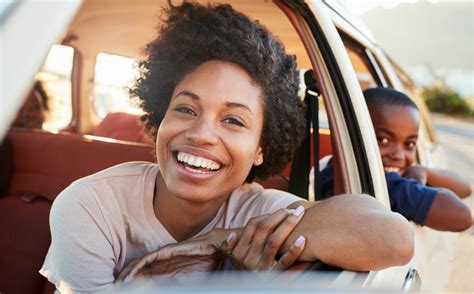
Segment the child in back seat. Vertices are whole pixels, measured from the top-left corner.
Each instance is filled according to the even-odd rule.
[[[449,171],[431,168],[415,164],[420,115],[418,108],[410,98],[403,93],[387,88],[373,88],[364,91],[366,102],[371,116],[381,155],[386,178],[391,206],[392,210],[421,225],[426,225],[434,229],[445,231],[464,231],[472,225],[472,218],[469,208],[459,199],[467,197],[472,193],[468,182],[458,175]],[[327,198],[333,195],[333,165],[332,158],[320,172],[322,198]]]

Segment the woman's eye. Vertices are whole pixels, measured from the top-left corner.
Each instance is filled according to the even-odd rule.
[[[236,125],[240,127],[244,127],[245,126],[244,123],[237,119],[233,118],[227,118],[222,121],[225,123]]]
[[[180,107],[175,108],[175,111],[183,113],[192,115],[196,115],[196,113],[194,111],[187,107],[180,106]]]

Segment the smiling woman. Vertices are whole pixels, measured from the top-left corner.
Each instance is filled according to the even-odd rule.
[[[284,48],[266,28],[227,5],[205,6],[185,2],[178,6],[170,5],[156,39],[146,47],[147,58],[140,64],[141,76],[132,92],[141,105],[148,130],[155,139],[158,164],[134,162],[118,165],[75,182],[60,194],[53,204],[50,220],[52,243],[41,271],[61,292],[80,291],[101,291],[112,288],[116,282],[142,275],[234,269],[261,270],[284,270],[297,261],[322,261],[337,266],[354,270],[370,270],[406,263],[413,254],[413,236],[409,224],[399,215],[392,213],[374,199],[363,195],[337,197],[316,203],[308,202],[286,192],[266,189],[253,181],[279,173],[291,159],[305,129],[305,109],[297,94],[299,81],[294,57],[286,54]],[[362,227],[357,225],[363,222],[370,225]],[[189,256],[195,257],[191,263]]]

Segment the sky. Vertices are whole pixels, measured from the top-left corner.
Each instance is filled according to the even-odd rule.
[[[369,10],[379,6],[386,8],[392,8],[403,2],[404,3],[413,3],[420,2],[417,0],[406,0],[402,1],[398,0],[340,0],[338,1],[347,7],[347,8],[355,14],[358,15],[362,14]],[[435,3],[440,2],[439,0],[425,0],[426,2]]]
[[[427,34],[419,35],[418,44],[412,48],[413,52],[419,52],[415,54],[408,54],[404,44],[399,42],[395,42],[393,38],[400,38],[401,31],[396,28],[390,27],[394,23],[388,19],[384,26],[389,28],[386,33],[381,33],[379,28],[374,26],[374,21],[370,24],[368,17],[370,13],[369,11],[378,7],[388,9],[393,8],[402,3],[413,3],[428,2],[434,4],[448,4],[474,3],[474,0],[407,0],[403,1],[395,0],[337,0],[355,15],[362,17],[363,14],[364,21],[380,44],[410,75],[419,86],[428,86],[436,82],[431,72],[435,72],[439,76],[443,76],[446,84],[452,87],[465,97],[474,97],[474,69],[470,67],[473,61],[463,63],[463,67],[459,66],[459,61],[466,57],[465,51],[472,47],[474,43],[474,37],[468,32],[472,32],[473,27],[469,30],[465,26],[465,29],[455,29],[463,25],[469,25],[469,21],[460,21],[464,18],[458,18],[454,21],[449,23],[449,27],[437,28],[437,31],[427,31]],[[404,39],[413,41],[413,37],[427,26],[426,19],[422,18],[421,22],[417,28],[411,32],[404,35]],[[445,36],[432,37],[434,33],[440,31],[450,32],[450,34]],[[464,46],[450,48],[448,44],[452,43],[453,39],[458,40],[457,44]],[[425,46],[425,54],[420,54],[419,49]],[[452,58],[448,57],[454,52],[459,53]],[[430,64],[433,71],[429,71],[426,64]],[[405,23],[413,23],[413,20],[407,19]],[[435,60],[432,57],[437,54],[440,57]],[[471,19],[470,25],[474,25],[474,20]],[[417,60],[418,64],[413,63],[413,59]],[[407,14],[407,18],[413,17]],[[439,65],[446,62],[444,66]],[[387,10],[386,15],[390,15]],[[419,64],[423,60],[423,65]]]

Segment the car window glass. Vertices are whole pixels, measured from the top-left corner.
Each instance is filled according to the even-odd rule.
[[[72,83],[71,79],[74,60],[74,50],[71,46],[58,45],[54,45],[50,50],[48,55],[41,69],[37,74],[35,78],[36,82],[35,87],[39,82],[43,91],[47,110],[43,125],[43,129],[54,131],[66,128],[70,124],[72,117]]]
[[[0,1],[0,22],[4,21],[4,17],[5,19],[7,15],[13,8],[14,4],[16,4],[16,1],[12,0],[4,0]]]
[[[98,117],[103,118],[110,112],[123,112],[135,114],[141,114],[142,112],[132,101],[129,97],[128,89],[136,76],[137,72],[134,68],[135,60],[127,57],[100,52],[96,57],[92,95],[91,99],[95,112]]]

